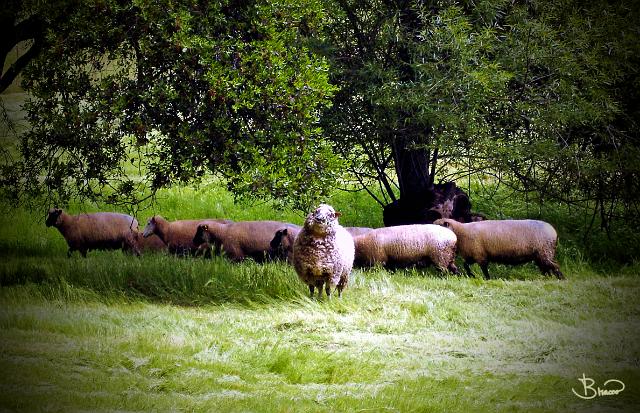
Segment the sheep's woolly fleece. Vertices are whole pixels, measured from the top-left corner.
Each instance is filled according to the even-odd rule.
[[[435,225],[428,224],[424,225],[417,224],[409,225],[379,228],[355,238],[356,248],[356,264],[363,266],[369,266],[377,264],[403,267],[407,265],[433,263],[442,271],[449,269],[453,272],[458,272],[453,263],[455,258],[456,242],[456,235],[448,229]]]
[[[330,205],[322,204],[308,215],[302,229],[296,238],[294,248],[294,266],[299,277],[309,286],[312,293],[314,285],[321,288],[323,283],[331,287],[336,286],[339,294],[346,285],[353,265],[355,250],[353,238],[338,222],[338,215]]]

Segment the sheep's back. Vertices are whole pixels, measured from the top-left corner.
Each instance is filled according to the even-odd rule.
[[[276,231],[289,225],[288,223],[276,221],[239,221],[228,224],[226,235],[227,239],[231,241],[237,241],[243,248],[247,249],[247,253],[255,251],[267,251],[270,247],[270,243],[273,238]]]
[[[164,234],[166,243],[171,250],[178,248],[184,248],[193,249],[198,247],[193,242],[193,238],[197,230],[198,225],[205,220],[178,220],[176,221],[169,222],[168,231]]]
[[[105,212],[97,212],[99,213],[81,214],[72,217],[70,224],[68,227],[66,238],[75,245],[86,247],[90,249],[105,248],[117,248],[121,247],[123,242],[128,239],[135,239],[135,233],[138,228],[138,223],[136,219],[130,216],[125,214]]]
[[[373,230],[373,228],[365,227],[344,227],[346,231],[354,237],[365,234]]]
[[[424,225],[417,224],[415,225],[409,225],[379,228],[363,236],[371,238],[372,245],[383,251],[387,259],[400,262],[413,262],[422,258],[426,255],[433,257],[437,254],[444,248],[455,246],[456,240],[455,234],[447,229],[436,225],[432,225],[428,224]]]
[[[541,254],[555,253],[555,246],[557,239],[557,234],[554,228],[546,222],[535,220],[488,220],[464,224],[465,232],[468,227],[475,235],[474,239],[490,259],[497,262],[516,263],[528,261]]]
[[[172,253],[189,251],[193,252],[197,250],[199,246],[194,243],[193,239],[197,231],[198,225],[205,223],[212,224],[225,224],[233,222],[225,219],[200,219],[198,220],[177,220],[168,223],[167,231],[164,235],[165,239],[163,239]]]

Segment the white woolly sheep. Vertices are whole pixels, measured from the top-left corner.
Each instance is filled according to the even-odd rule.
[[[216,251],[223,251],[228,258],[233,261],[241,261],[248,257],[252,258],[258,262],[262,262],[271,257],[270,243],[277,230],[289,224],[277,221],[239,221],[226,224],[208,222],[199,225],[193,238],[193,243],[196,245],[200,243],[207,243],[215,247]]]
[[[312,298],[314,293],[314,288],[318,288],[318,296],[321,296],[323,285],[325,285],[325,292],[329,298],[333,286],[341,297],[342,290],[346,287],[353,264],[355,249],[353,238],[338,222],[339,214],[330,205],[322,204],[308,215],[301,230],[296,238],[294,245],[293,258],[294,267],[301,280],[307,284]]]
[[[457,275],[458,271],[455,265],[456,243],[456,235],[451,231],[439,226],[430,224],[415,224],[390,227],[379,228],[354,238],[356,248],[354,265],[363,267],[376,265],[380,264],[388,268],[399,268],[414,265],[423,266],[432,263],[442,271],[449,270]]]
[[[46,222],[46,227],[55,226],[66,240],[69,248],[67,254],[69,258],[74,251],[79,251],[84,258],[89,250],[102,249],[106,250],[121,249],[125,251],[130,251],[137,255],[141,255],[136,241],[136,235],[138,228],[138,223],[136,219],[126,214],[107,212],[90,213],[74,215],[70,215],[58,208],[53,208],[48,211]]]
[[[207,245],[193,244],[193,238],[199,224],[207,222],[226,223],[232,222],[231,220],[223,219],[180,220],[170,222],[159,215],[149,218],[142,235],[146,238],[155,234],[166,244],[170,253],[182,255],[194,255],[207,249]]]
[[[457,252],[464,260],[464,268],[469,276],[473,276],[469,264],[478,263],[482,270],[485,278],[489,280],[488,263],[493,262],[511,264],[519,264],[534,261],[544,274],[551,272],[559,279],[565,278],[555,260],[555,255],[557,244],[557,234],[554,228],[546,222],[535,220],[490,220],[467,223],[461,223],[451,219],[440,219],[434,223],[450,229],[457,235]]]

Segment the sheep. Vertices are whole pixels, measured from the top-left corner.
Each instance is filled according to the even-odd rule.
[[[136,239],[141,253],[145,254],[151,252],[164,252],[168,251],[167,245],[164,242],[159,236],[155,234],[151,234],[150,236],[145,238],[140,232],[136,232]]]
[[[252,258],[258,262],[263,262],[268,258],[272,258],[270,243],[276,231],[291,224],[277,221],[239,221],[226,224],[207,222],[198,226],[195,234],[192,240],[195,245],[202,243],[207,243],[214,246],[217,251],[223,251],[230,260],[237,262],[241,261],[248,257]]]
[[[440,219],[434,223],[450,229],[458,236],[457,252],[464,260],[464,268],[469,276],[473,275],[469,265],[478,262],[486,279],[490,278],[488,267],[489,262],[495,262],[509,264],[517,264],[534,261],[545,275],[551,272],[559,279],[565,279],[555,259],[555,255],[557,244],[557,233],[551,225],[543,221],[533,220],[489,220],[467,223],[461,223],[451,219]]]
[[[271,250],[273,256],[281,259],[285,259],[292,264],[293,260],[293,247],[295,239],[301,228],[301,227],[290,223],[287,228],[282,228],[277,231],[276,232],[271,242]],[[354,237],[366,233],[373,230],[372,228],[364,227],[343,227]]]
[[[406,267],[412,265],[423,266],[433,262],[442,272],[448,270],[455,274],[459,273],[455,265],[456,243],[456,236],[452,231],[436,225],[428,224],[413,224],[375,229],[365,234],[354,237],[356,251],[354,265],[364,267],[380,264],[388,268]]]
[[[372,230],[372,228],[364,227],[344,227],[353,237],[364,234]]]
[[[148,220],[143,232],[143,237],[147,238],[155,234],[165,243],[169,252],[173,254],[185,255],[187,254],[194,255],[205,250],[208,246],[193,243],[193,236],[196,232],[198,225],[205,222],[226,223],[232,222],[231,220],[223,219],[180,220],[170,222],[158,214]]]
[[[125,251],[131,251],[136,255],[141,255],[136,240],[136,235],[138,227],[138,221],[131,216],[119,213],[105,212],[90,213],[71,215],[59,208],[53,208],[48,211],[48,215],[45,223],[47,227],[55,226],[65,239],[68,245],[67,257],[71,257],[73,251],[79,251],[84,258],[89,250],[102,249],[106,250],[121,249]]]
[[[288,263],[293,263],[293,248],[295,240],[302,227],[292,224],[288,224],[286,227],[278,229],[270,242],[270,255],[275,258],[286,259]]]
[[[354,259],[355,249],[353,238],[338,222],[339,213],[334,210],[330,205],[322,204],[306,217],[304,225],[295,240],[293,254],[293,261],[294,267],[300,279],[308,285],[311,297],[314,295],[314,287],[318,288],[318,297],[322,296],[322,289],[324,284],[326,295],[330,298],[332,286],[336,289],[340,298],[343,289],[347,286]]]

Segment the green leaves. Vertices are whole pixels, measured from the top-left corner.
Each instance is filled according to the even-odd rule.
[[[149,2],[140,0],[128,5],[116,2],[82,3],[71,11],[67,23],[51,29],[48,38],[50,45],[24,75],[33,97],[26,107],[34,130],[24,137],[23,161],[16,165],[28,181],[42,193],[55,193],[62,203],[76,197],[119,203],[136,204],[161,188],[175,184],[195,182],[212,175],[224,176],[239,197],[276,197],[299,208],[327,191],[324,187],[337,161],[318,126],[321,109],[328,106],[336,88],[329,83],[327,62],[310,51],[305,40],[323,26],[324,11],[318,2],[274,1],[201,3],[185,0],[174,2]],[[79,179],[38,179],[50,173],[53,159],[66,176]],[[96,7],[100,7],[100,16],[93,17]]]

